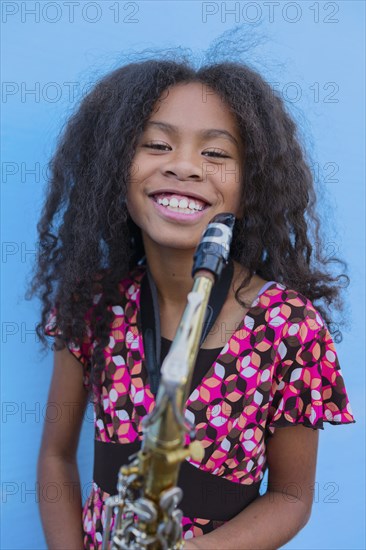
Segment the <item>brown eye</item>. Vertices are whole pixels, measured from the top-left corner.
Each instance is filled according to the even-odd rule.
[[[159,144],[149,143],[151,144],[147,144],[143,145],[143,147],[160,150],[163,150],[169,148],[169,146],[163,144]]]
[[[209,154],[207,155],[214,156],[224,158],[230,158],[229,156],[224,153],[217,150],[213,150],[215,151],[207,151],[203,154]]]

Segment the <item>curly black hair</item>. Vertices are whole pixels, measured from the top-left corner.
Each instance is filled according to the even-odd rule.
[[[63,342],[71,341],[80,344],[86,331],[85,314],[92,304],[94,293],[99,292],[103,296],[94,309],[93,328],[97,343],[94,352],[93,377],[105,367],[103,349],[109,342],[109,328],[113,315],[106,307],[118,300],[118,284],[129,272],[144,253],[139,229],[130,218],[125,205],[126,188],[137,142],[157,101],[168,88],[180,83],[199,82],[216,92],[235,115],[245,148],[243,163],[242,200],[245,214],[242,220],[236,222],[231,256],[248,269],[248,274],[237,291],[236,298],[255,272],[265,279],[279,282],[302,293],[314,303],[336,340],[340,341],[341,333],[337,324],[332,323],[331,308],[342,310],[341,290],[349,281],[346,274],[334,275],[328,267],[329,262],[345,265],[340,259],[325,257],[312,174],[296,125],[281,98],[257,72],[243,62],[229,61],[207,64],[197,69],[186,59],[159,59],[155,58],[126,64],[103,77],[83,100],[64,128],[50,163],[50,173],[44,205],[38,225],[39,249],[33,277],[27,295],[28,299],[37,293],[42,303],[41,319],[35,328],[40,340],[47,347],[44,328],[52,308],[57,303],[57,326],[61,329]],[[54,349],[63,344],[57,341]]]

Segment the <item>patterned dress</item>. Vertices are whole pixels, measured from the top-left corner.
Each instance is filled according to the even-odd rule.
[[[198,438],[206,450],[201,463],[186,460],[210,476],[219,476],[232,483],[247,486],[261,482],[266,469],[266,441],[278,427],[300,424],[315,429],[323,429],[323,422],[337,424],[354,422],[333,340],[319,313],[305,296],[276,282],[269,282],[255,299],[238,328],[230,335],[226,335],[226,343],[206,373],[192,390],[187,401],[186,417],[195,424]],[[154,408],[155,398],[150,390],[145,364],[139,304],[141,280],[144,274],[144,267],[139,267],[120,283],[120,302],[108,307],[114,312],[109,344],[105,349],[106,368],[102,375],[101,391],[94,391],[95,439],[99,442],[124,445],[140,441],[142,436],[141,420]],[[109,495],[94,482],[92,489],[83,509],[84,548],[100,550],[105,517],[104,502]],[[88,387],[95,343],[90,325],[90,317],[94,305],[86,313],[87,333],[80,348],[69,341],[68,348],[83,366],[85,387]],[[202,511],[202,517],[183,516],[184,539],[207,533],[222,523],[209,520]],[[53,336],[61,333],[56,325],[56,308],[54,308],[45,329],[46,334]],[[95,295],[94,304],[98,302],[100,295]]]

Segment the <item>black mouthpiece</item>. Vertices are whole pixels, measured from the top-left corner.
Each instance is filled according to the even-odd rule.
[[[213,218],[209,223],[204,232],[194,255],[194,262],[192,270],[192,278],[196,272],[203,269],[209,271],[214,274],[216,281],[219,277],[223,268],[228,262],[234,224],[235,222],[235,216],[230,213],[220,213]]]

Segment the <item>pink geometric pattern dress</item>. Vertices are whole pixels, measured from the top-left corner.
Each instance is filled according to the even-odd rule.
[[[300,424],[315,429],[323,429],[323,422],[334,424],[346,424],[354,421],[332,337],[319,313],[305,296],[276,282],[272,282],[257,296],[237,329],[228,337],[225,345],[198,385],[194,388],[187,401],[186,417],[195,424],[198,438],[204,446],[205,454],[200,464],[188,458],[190,463],[213,476],[219,476],[237,484],[250,485],[263,479],[266,468],[266,442],[278,427]],[[113,311],[114,319],[111,325],[109,345],[105,349],[106,368],[102,375],[101,389],[94,389],[95,437],[98,441],[123,445],[141,440],[142,434],[141,421],[154,408],[155,398],[150,389],[145,363],[140,316],[140,283],[144,273],[144,267],[138,267],[120,285],[120,301],[107,309]],[[93,487],[83,509],[84,548],[100,550],[105,518],[104,500],[109,496],[93,481]],[[68,349],[82,363],[84,374],[84,386],[88,388],[95,344],[90,324],[91,311],[101,297],[96,294],[93,305],[86,314],[88,330],[81,347],[69,342]],[[184,538],[188,539],[209,532],[220,524],[209,519],[185,516],[183,520]],[[61,333],[56,325],[56,308],[53,308],[45,330],[46,335],[54,336]]]

